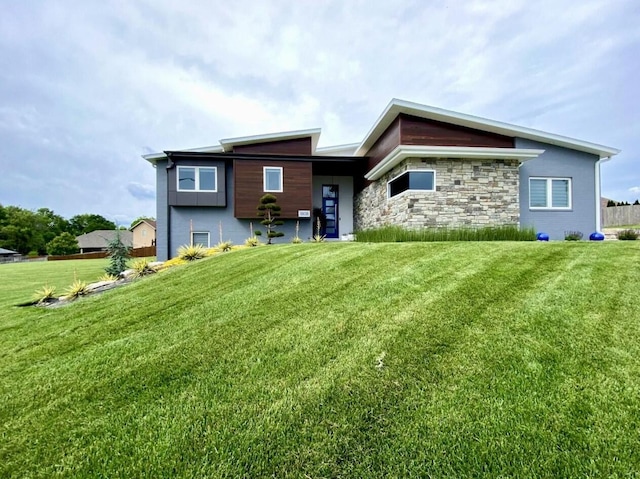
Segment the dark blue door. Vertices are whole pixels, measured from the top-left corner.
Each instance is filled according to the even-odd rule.
[[[326,238],[339,238],[339,233],[338,226],[339,216],[338,205],[339,201],[338,190],[338,185],[322,185],[322,211],[325,218],[325,232]]]

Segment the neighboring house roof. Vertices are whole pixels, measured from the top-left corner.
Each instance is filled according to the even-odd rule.
[[[155,230],[156,228],[156,221],[154,220],[148,220],[144,219],[146,220],[141,220],[139,221],[131,227],[130,226],[129,230],[132,231],[141,224],[144,223],[145,223],[150,226]]]
[[[80,249],[97,248],[106,248],[109,242],[115,238],[116,232],[115,230],[98,230],[75,237]],[[132,247],[133,241],[133,232],[126,230],[118,230],[122,242],[125,246]]]
[[[19,255],[20,253],[15,251],[6,249],[4,248],[0,248],[0,255],[5,255],[9,256],[10,255]]]
[[[597,155],[603,161],[619,153],[619,149],[529,128],[438,108],[398,99],[392,99],[383,112],[360,143],[317,148],[321,129],[301,130],[227,139],[220,140],[220,146],[211,146],[179,151],[186,152],[213,153],[225,153],[233,151],[234,146],[238,146],[276,141],[283,141],[311,137],[312,144],[311,155],[331,155],[360,157],[365,156],[378,139],[398,116],[402,114],[506,136],[532,140]],[[477,150],[459,149],[460,150],[442,151],[443,154],[465,155],[469,152],[474,155],[481,155],[490,152]],[[165,152],[142,155],[142,157],[154,164],[158,161],[167,157]],[[533,150],[522,150],[522,155],[530,157]]]

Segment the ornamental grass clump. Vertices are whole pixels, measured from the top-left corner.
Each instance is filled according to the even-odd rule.
[[[207,256],[207,249],[203,245],[199,244],[192,245],[184,245],[178,248],[178,257],[186,261],[192,261],[196,260],[201,259]]]
[[[565,231],[565,241],[578,241],[582,239],[583,237],[583,233],[579,231]]]
[[[639,236],[638,232],[632,229],[627,229],[618,232],[617,235],[618,240],[636,240]]]
[[[81,296],[87,294],[87,286],[86,282],[76,279],[65,291],[65,297],[70,300],[74,300]]]
[[[388,242],[429,242],[452,241],[535,241],[537,232],[532,228],[520,228],[516,225],[502,225],[504,226],[482,227],[477,228],[471,227],[452,228],[438,227],[415,229],[409,229],[398,226],[386,226],[378,228],[358,231],[355,239],[359,242],[373,242],[377,243]]]
[[[325,241],[325,236],[327,235],[322,235],[321,232],[321,223],[320,218],[317,218],[316,223],[315,233],[312,238],[312,242],[315,243],[320,243]]]
[[[233,244],[231,241],[221,241],[216,245],[215,249],[219,252],[227,252],[231,251]]]
[[[260,242],[257,236],[254,235],[254,236],[247,238],[244,243],[246,247],[256,247],[260,245]]]
[[[132,263],[131,268],[133,270],[132,277],[137,278],[149,275],[155,273],[155,270],[150,266],[150,262],[145,259],[138,259]]]
[[[33,297],[34,302],[40,304],[48,302],[54,299],[55,290],[56,290],[55,286],[44,285],[41,289],[34,292]]]
[[[299,236],[299,221],[296,221],[295,234],[294,238],[292,239],[292,243],[295,244],[299,244],[303,243],[303,241]]]

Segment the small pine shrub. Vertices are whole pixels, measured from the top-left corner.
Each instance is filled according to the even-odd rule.
[[[578,241],[582,239],[583,237],[583,233],[579,231],[565,231],[565,240],[568,241]]]
[[[117,230],[114,238],[108,243],[107,248],[110,264],[105,270],[109,275],[117,276],[127,269],[127,261],[130,257],[130,250],[121,240],[119,231]]]
[[[246,247],[256,247],[260,245],[260,242],[256,235],[251,237],[247,238],[244,243]]]
[[[87,285],[84,281],[76,280],[65,290],[65,295],[67,299],[73,300],[77,298],[86,294],[87,292]]]
[[[181,246],[178,250],[178,257],[184,260],[188,261],[192,261],[204,258],[207,254],[206,248],[200,244],[193,245],[185,245]]]
[[[54,298],[55,290],[55,286],[51,286],[45,285],[40,289],[34,292],[33,296],[33,300],[39,304],[47,302]]]
[[[638,232],[632,229],[627,229],[618,232],[617,235],[618,240],[636,240],[639,236]]]

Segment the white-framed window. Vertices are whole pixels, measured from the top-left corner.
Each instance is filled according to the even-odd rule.
[[[217,167],[177,166],[177,191],[192,191],[217,192]]]
[[[529,205],[530,209],[562,209],[566,210],[571,209],[571,178],[557,178],[535,177],[529,177]]]
[[[199,244],[203,246],[208,248],[210,245],[209,239],[210,237],[210,233],[208,232],[192,232],[191,235],[191,241],[193,245],[195,245]]]
[[[404,192],[409,190],[416,191],[435,191],[435,171],[431,170],[408,170],[399,175],[388,182],[387,185],[388,198],[391,198]]]
[[[263,167],[263,186],[264,192],[283,192],[283,167]]]

